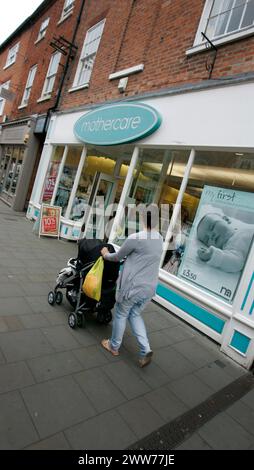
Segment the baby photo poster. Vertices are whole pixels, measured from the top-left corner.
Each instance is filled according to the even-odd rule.
[[[209,186],[204,186],[197,212],[187,241],[182,261],[177,275],[195,284],[227,301],[232,302],[243,271],[254,236],[254,194],[247,192],[232,189]]]

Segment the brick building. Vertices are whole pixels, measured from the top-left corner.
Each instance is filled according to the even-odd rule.
[[[75,54],[75,48],[70,49],[77,26],[77,21],[79,17],[80,1],[72,2],[65,0],[45,0],[30,17],[25,20],[0,46],[0,88],[3,95],[0,99],[0,122],[2,129],[0,137],[1,166],[0,171],[0,184],[1,188],[0,197],[16,210],[23,210],[28,204],[46,133],[48,116],[54,109],[57,104],[61,90],[61,82],[64,76],[65,67]]]
[[[165,248],[161,262],[156,300],[219,343],[223,351],[245,367],[250,368],[254,357],[253,245],[254,221],[253,207],[254,153],[253,115],[251,105],[254,89],[254,0],[103,0],[87,0],[79,3],[75,0],[66,4],[77,12],[83,7],[75,38],[70,41],[77,47],[75,58],[69,62],[56,106],[49,115],[49,124],[27,213],[29,219],[38,217],[42,203],[60,206],[62,210],[60,234],[62,238],[74,240],[84,235],[89,238],[94,232],[92,209],[99,207],[97,196],[103,196],[108,217],[115,211],[110,204],[118,204],[113,224],[107,226],[109,240],[117,246],[123,241],[125,219],[120,207],[130,204],[157,202],[160,208],[160,228],[165,240]],[[105,219],[97,217],[97,237],[103,236]],[[67,18],[65,24],[66,39],[69,25]],[[136,231],[136,218],[130,228]]]

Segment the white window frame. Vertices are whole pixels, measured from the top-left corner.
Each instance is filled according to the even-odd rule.
[[[4,109],[6,101],[6,99],[1,97],[0,95],[0,116],[4,115],[3,114]],[[9,89],[10,85],[10,80],[0,85],[0,91],[2,88]]]
[[[46,77],[45,79],[43,88],[42,93],[40,99],[36,101],[42,101],[45,99],[49,99],[51,96],[54,86],[55,79],[58,71],[58,68],[61,57],[61,53],[59,52],[55,52],[51,57]],[[54,57],[57,57],[57,60],[55,70],[52,70],[52,66],[54,62]],[[50,85],[49,89],[48,90],[49,83]]]
[[[75,0],[65,0],[61,16],[61,20],[60,21],[64,19],[69,16],[72,12],[74,8]]]
[[[37,39],[36,39],[35,43],[39,42],[41,40],[45,37],[49,23],[50,19],[50,17],[49,17],[45,19],[41,24]]]
[[[27,106],[29,99],[35,76],[37,71],[37,64],[30,69],[27,80],[24,92],[22,99],[21,106],[18,108]]]
[[[106,19],[103,19],[88,30],[84,41],[75,76],[72,89],[88,86],[90,81],[95,61],[96,57],[99,47],[103,32],[105,24]],[[89,62],[89,60],[93,62],[87,74],[87,79],[81,82],[82,75],[84,70],[88,68],[87,66]],[[96,30],[100,30],[100,35],[94,38],[93,39],[93,34]],[[90,47],[97,40],[97,48]]]
[[[5,69],[10,66],[14,63],[15,63],[17,55],[19,48],[20,43],[18,43],[9,49],[6,61],[4,68]]]
[[[194,42],[192,47],[186,51],[186,55],[191,55],[197,53],[206,49],[207,48],[207,44],[202,35],[201,32],[205,32],[211,13],[214,2],[214,0],[206,0],[206,2],[203,10]],[[228,33],[217,38],[209,38],[213,43],[216,46],[227,43],[232,42],[245,37],[252,35],[254,32],[254,25],[243,29]],[[234,5],[230,8],[232,9]]]

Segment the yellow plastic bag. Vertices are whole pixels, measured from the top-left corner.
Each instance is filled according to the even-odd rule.
[[[82,288],[84,293],[89,297],[98,301],[100,300],[101,296],[102,279],[104,266],[104,261],[102,255],[95,263],[86,276]]]

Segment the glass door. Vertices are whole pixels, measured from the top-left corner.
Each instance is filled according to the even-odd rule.
[[[89,239],[94,238],[105,240],[105,230],[108,231],[106,225],[110,220],[110,214],[105,218],[105,212],[109,205],[110,205],[114,202],[117,186],[117,184],[114,177],[112,177],[106,174],[97,172],[94,177],[93,185],[89,202],[89,207],[85,217],[84,226],[85,224],[84,237]]]

